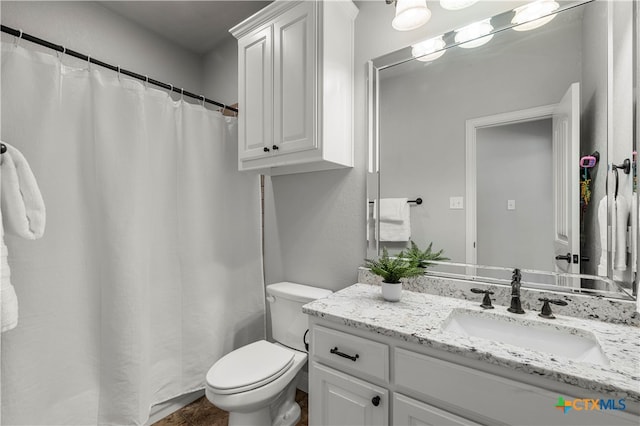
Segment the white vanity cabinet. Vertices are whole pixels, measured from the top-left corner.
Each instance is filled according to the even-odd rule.
[[[238,40],[239,103],[238,128],[239,147],[238,152],[239,170],[254,170],[265,174],[276,175],[353,166],[353,24],[358,8],[349,0],[334,1],[276,1],[230,30]]]
[[[589,391],[545,378],[466,358],[461,355],[435,350],[429,347],[346,326],[310,316],[310,357],[309,420],[311,425],[358,425],[381,424],[406,425],[609,425],[639,425],[639,417],[624,411],[579,409],[590,403],[578,404],[578,409],[566,413],[556,407],[559,396],[568,401],[579,399],[620,399],[614,396],[596,395]]]
[[[451,426],[476,425],[478,424],[420,401],[410,398],[396,392],[393,398],[393,415],[391,424],[396,425],[416,425]]]
[[[388,421],[389,404],[388,391],[381,387],[340,372],[317,363],[313,363],[311,373],[313,380],[313,391],[317,397],[312,399],[314,418],[310,423],[317,425],[330,425],[334,426],[345,425],[360,425],[364,426],[375,425],[386,425]]]

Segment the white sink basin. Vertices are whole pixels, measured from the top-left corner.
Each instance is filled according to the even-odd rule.
[[[444,322],[442,326],[442,331],[449,332],[464,336],[496,341],[521,348],[542,352],[577,361],[592,363],[602,365],[608,365],[609,363],[594,335],[588,331],[572,328],[550,323],[545,323],[516,317],[496,315],[488,312],[481,312],[462,310],[454,310]]]

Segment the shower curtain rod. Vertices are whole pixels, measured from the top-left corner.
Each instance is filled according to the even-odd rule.
[[[148,77],[104,62],[91,57],[66,48],[64,46],[58,45],[34,36],[1,24],[1,31],[14,36],[57,51],[74,57],[128,76],[163,88],[170,91],[211,104],[215,105],[224,109],[237,113],[238,109],[207,98],[202,95],[198,95]]]

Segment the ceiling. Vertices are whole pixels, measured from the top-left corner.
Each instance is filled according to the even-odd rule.
[[[155,1],[151,0],[121,1],[99,1],[103,6],[191,52],[201,55],[210,51],[221,42],[231,37],[228,30],[273,1],[233,0],[189,0]],[[471,22],[479,16],[486,17],[523,4],[531,0],[482,0],[472,7],[452,13],[441,8],[437,0],[428,0],[429,7],[433,13],[429,26],[407,34],[397,32],[396,37],[413,37],[421,31],[431,31],[434,25],[447,29],[455,28],[462,22]],[[393,6],[386,6],[384,0],[353,0],[358,8],[373,7],[387,11],[384,15],[374,15],[386,21],[380,24],[390,28],[390,23],[393,16]]]
[[[211,0],[209,1],[100,1],[102,5],[116,13],[196,54],[203,54],[209,51],[222,41],[231,36],[228,30],[267,5],[272,1],[226,0]]]

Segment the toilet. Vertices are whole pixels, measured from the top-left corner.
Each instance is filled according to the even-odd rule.
[[[301,411],[295,400],[296,387],[298,380],[298,374],[307,360],[304,338],[308,327],[308,320],[306,314],[302,313],[302,305],[329,296],[332,291],[309,286],[287,282],[283,282],[266,286],[267,299],[270,303],[271,327],[274,343],[262,340],[246,345],[231,352],[216,362],[207,373],[205,393],[208,400],[217,407],[229,412],[229,425],[252,425],[261,426],[270,425],[285,426],[294,425],[300,419]]]

